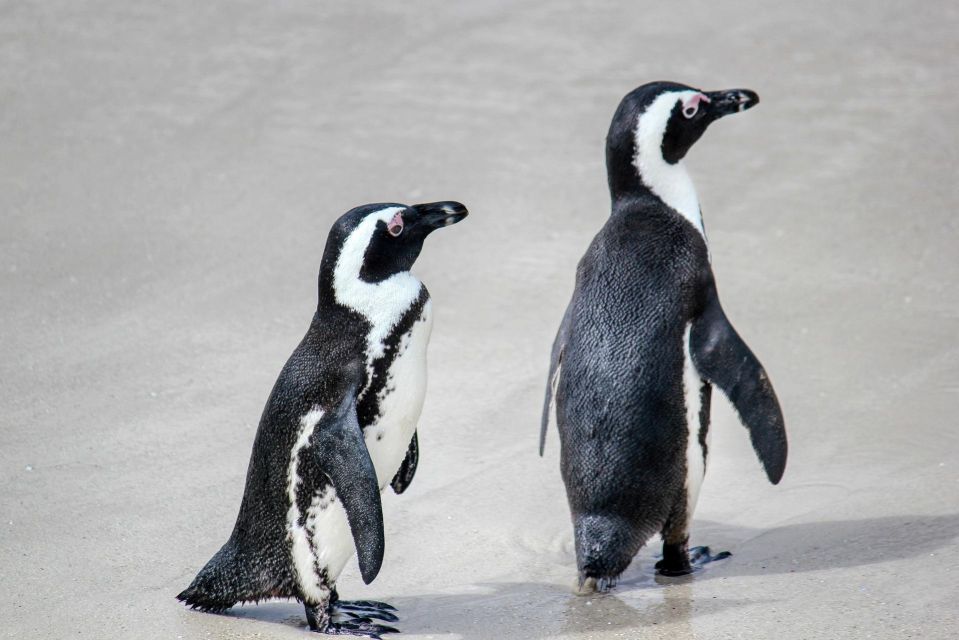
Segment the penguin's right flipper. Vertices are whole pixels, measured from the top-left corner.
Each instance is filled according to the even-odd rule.
[[[357,419],[355,395],[351,391],[346,394],[340,405],[322,417],[314,430],[311,450],[319,467],[330,479],[346,511],[356,549],[362,577],[366,584],[372,583],[380,569],[384,554],[385,539],[381,500],[376,472]]]
[[[542,416],[539,444],[539,456],[544,456],[545,440],[549,424],[549,419],[554,407],[554,397],[560,376],[567,337],[567,329],[570,310],[567,308],[553,344]]]
[[[787,457],[787,441],[783,415],[771,382],[762,365],[737,333],[724,314],[714,287],[710,287],[702,314],[693,323],[690,336],[689,347],[696,368],[702,377],[719,387],[734,406],[742,422],[750,432],[750,439],[770,481],[776,485],[783,475]]]
[[[415,474],[418,463],[418,438],[417,433],[415,430],[408,449],[407,455],[396,474],[391,482],[391,486],[396,494],[402,494],[410,484]]]

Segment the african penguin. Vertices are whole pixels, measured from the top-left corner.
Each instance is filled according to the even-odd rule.
[[[787,442],[782,414],[768,375],[725,316],[717,294],[697,195],[682,158],[713,121],[756,105],[759,96],[750,90],[704,91],[667,81],[642,85],[624,97],[613,118],[607,138],[607,165],[613,212],[578,264],[575,288],[553,346],[541,428],[540,455],[554,407],[561,443],[561,468],[573,521],[580,593],[609,589],[639,550],[656,533],[663,537],[663,558],[656,566],[662,575],[683,575],[693,570],[686,542],[708,455],[711,388],[716,384],[735,406],[770,481],[778,484],[785,469]],[[692,560],[709,561],[708,548],[701,548]]]
[[[426,389],[426,352],[431,330],[431,304],[428,290],[410,271],[429,233],[464,219],[468,210],[456,201],[416,205],[374,204],[354,208],[339,218],[329,234],[319,271],[318,306],[308,331],[283,368],[264,409],[253,446],[242,503],[232,536],[177,598],[194,608],[220,612],[239,602],[292,597],[304,602],[309,628],[323,633],[374,636],[396,630],[372,620],[396,621],[393,608],[381,602],[339,602],[334,582],[356,549],[363,581],[370,583],[378,574],[385,549],[380,492],[389,483],[401,494],[414,476],[418,458],[416,428]],[[349,618],[334,620],[334,612]]]

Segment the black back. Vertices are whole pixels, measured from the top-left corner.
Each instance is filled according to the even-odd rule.
[[[691,434],[698,439],[705,457],[705,438],[709,420],[711,384],[717,384],[732,401],[751,436],[754,447],[773,483],[781,478],[786,458],[785,427],[775,394],[763,368],[726,319],[718,300],[704,236],[691,223],[657,196],[638,174],[635,134],[639,116],[664,92],[696,90],[678,83],[658,82],[641,86],[623,98],[610,124],[606,153],[613,212],[578,264],[575,289],[554,342],[541,431],[541,455],[554,399],[561,442],[561,468],[574,523],[581,583],[587,576],[614,580],[648,538],[657,533],[684,534],[687,529],[687,445]],[[666,119],[659,151],[667,164],[677,164],[712,121],[756,104],[759,96],[749,90],[727,90],[697,97],[707,106],[684,109],[678,97]],[[687,394],[699,394],[700,408],[695,424],[687,424]],[[684,373],[688,356],[695,367],[699,388],[685,390]],[[689,355],[683,345],[687,329],[690,333]]]
[[[711,278],[705,243],[691,224],[651,196],[635,198],[615,210],[578,265],[575,291],[567,313],[566,339],[562,357],[562,369],[556,392],[556,406],[562,450],[561,467],[574,520],[589,530],[576,537],[595,541],[612,535],[624,537],[621,560],[627,563],[647,538],[659,532],[677,501],[684,503],[686,426],[683,384],[683,337],[686,326],[701,307],[705,282]],[[612,521],[623,519],[623,527]]]

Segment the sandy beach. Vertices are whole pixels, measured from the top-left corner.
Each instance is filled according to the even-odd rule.
[[[406,494],[384,493],[387,554],[378,579],[366,587],[353,560],[337,584],[344,598],[385,600],[399,608],[401,639],[496,639],[955,638],[959,632],[959,286],[959,129],[954,116],[959,87],[959,7],[955,3],[817,2],[781,6],[760,2],[485,2],[481,3],[145,2],[51,0],[0,3],[0,608],[0,638],[309,638],[302,605],[282,600],[214,615],[191,611],[173,599],[232,531],[258,419],[276,375],[310,323],[316,302],[316,275],[329,226],[345,210],[366,202],[460,200],[472,211],[466,222],[430,237],[414,271],[431,290],[434,306],[428,392],[419,427],[421,465]],[[536,444],[550,345],[572,289],[575,265],[609,212],[603,138],[618,100],[636,85],[663,78],[709,89],[751,87],[762,97],[758,108],[715,124],[686,158],[701,201],[719,291],[727,314],[767,368],[782,403],[790,439],[790,460],[781,485],[769,486],[733,411],[722,398],[714,402],[712,454],[690,540],[734,555],[684,579],[654,578],[658,540],[643,549],[610,595],[579,598],[571,593],[576,570],[555,430],[541,459]]]

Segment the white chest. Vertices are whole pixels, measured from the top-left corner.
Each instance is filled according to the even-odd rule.
[[[432,325],[431,304],[427,301],[419,318],[400,339],[396,356],[388,370],[387,381],[379,395],[379,417],[364,430],[365,441],[376,471],[378,483],[381,490],[391,481],[405,458],[422,409],[426,388],[426,353]],[[325,597],[327,586],[316,569],[322,570],[326,581],[334,581],[355,551],[346,513],[333,488],[329,487],[316,495],[308,509],[306,528],[295,526],[298,513],[291,493],[290,529],[298,581],[304,592],[316,598]],[[304,431],[308,432],[319,419],[308,416],[304,418]],[[383,354],[382,349],[371,349],[370,354]]]
[[[365,429],[365,441],[376,471],[381,490],[391,481],[404,459],[421,412],[425,396],[427,380],[427,348],[432,326],[431,302],[427,301],[419,317],[407,333],[401,337],[396,356],[388,370],[386,384],[378,394],[379,418]]]

